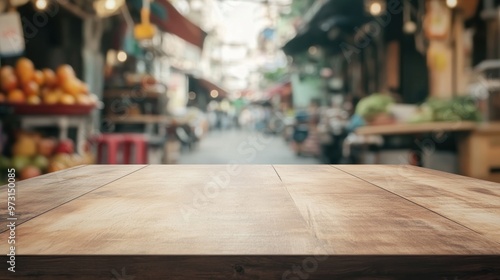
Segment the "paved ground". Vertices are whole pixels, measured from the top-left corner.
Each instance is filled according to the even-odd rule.
[[[320,161],[311,157],[297,157],[292,150],[282,137],[264,135],[260,133],[237,130],[228,130],[226,131],[213,131],[208,134],[193,151],[183,151],[180,157],[179,164],[225,164],[229,163],[250,164],[316,164]]]

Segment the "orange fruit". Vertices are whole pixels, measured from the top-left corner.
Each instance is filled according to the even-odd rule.
[[[61,87],[64,92],[72,95],[75,96],[81,93],[81,81],[75,78],[70,78],[72,79],[67,79],[62,81]]]
[[[70,65],[66,64],[59,66],[56,71],[56,75],[58,79],[61,84],[64,83],[65,80],[73,79],[75,78],[75,74],[74,70]]]
[[[34,65],[32,61],[26,58],[20,58],[17,62],[16,64],[15,71],[19,79],[22,84],[28,83],[28,82],[33,80],[34,78],[35,73],[35,69]]]
[[[38,85],[35,81],[31,81],[23,85],[23,89],[24,93],[28,96],[35,96],[40,94],[40,90],[39,83]]]
[[[34,76],[34,80],[39,86],[43,86],[45,82],[45,77],[42,71],[38,70],[36,70]]]
[[[56,75],[54,71],[50,69],[46,68],[42,70],[42,72],[44,76],[44,82],[46,86],[51,87],[55,87],[57,84],[58,83]]]
[[[51,91],[47,91],[43,94],[42,101],[45,104],[51,105],[56,104],[58,103],[62,94],[60,91],[56,90],[49,90]]]
[[[42,101],[40,97],[36,95],[31,95],[33,96],[28,96],[26,102],[27,104],[34,105],[38,105],[42,103]]]
[[[72,105],[76,104],[76,100],[74,96],[65,93],[60,96],[59,103],[66,105]]]
[[[19,83],[18,84],[18,80],[15,74],[13,73],[6,73],[0,75],[0,85],[2,90],[6,92],[9,92],[17,88]]]
[[[24,103],[26,100],[26,98],[24,94],[21,90],[17,89],[10,91],[7,96],[7,101],[10,103]]]
[[[15,74],[14,71],[13,67],[9,66],[4,66],[0,68],[0,77],[3,77],[9,75],[13,75]]]

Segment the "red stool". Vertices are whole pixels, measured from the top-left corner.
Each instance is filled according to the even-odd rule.
[[[118,152],[119,148],[123,145],[123,139],[124,141],[123,135],[119,134],[103,134],[96,137],[95,140],[97,143],[97,162],[100,164],[106,163],[111,164],[118,164]],[[106,147],[106,154],[103,152]]]
[[[104,134],[97,136],[94,140],[97,144],[97,160],[99,164],[116,164],[120,162],[118,159],[119,153],[122,152],[123,158],[123,163],[128,164],[132,163],[131,156],[133,150],[134,154],[134,164],[147,164],[147,144],[146,137],[141,134],[133,134],[111,133],[109,134]],[[103,152],[106,147],[106,153]]]
[[[141,134],[124,134],[124,154],[123,158],[126,165],[132,163],[131,158],[131,153],[134,149],[135,158],[134,156],[135,164],[147,164],[148,160],[147,159],[147,144],[146,137]]]

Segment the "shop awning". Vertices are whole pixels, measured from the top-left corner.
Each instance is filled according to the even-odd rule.
[[[200,28],[189,20],[176,10],[174,6],[167,0],[158,0],[154,3],[163,7],[167,14],[166,19],[156,14],[152,13],[151,18],[152,22],[157,25],[160,30],[173,34],[194,45],[203,50],[204,41],[207,33]]]
[[[214,90],[218,92],[218,97],[223,98],[228,96],[228,92],[217,85],[205,79],[201,78],[195,78],[198,82],[200,86],[206,89],[209,93]]]
[[[341,39],[340,34],[334,35],[331,29],[335,29],[343,34],[349,34],[355,31],[355,27],[366,23],[370,18],[365,15],[364,8],[364,0],[330,0],[324,1],[320,9],[315,9],[316,13],[310,17],[310,19],[301,26],[298,31],[296,36],[284,45],[282,49],[288,55],[295,55],[307,51],[310,46],[324,46],[330,48],[337,48]]]
[[[341,41],[343,40],[343,34],[348,34],[350,30],[354,30],[354,27],[362,24],[362,23],[354,19],[338,15],[340,16],[333,16],[316,25],[310,26],[297,35],[283,46],[284,52],[289,55],[293,55],[307,51],[310,46],[325,46],[333,48]],[[336,34],[332,36],[333,32],[330,31],[336,27]]]
[[[266,90],[266,94],[267,98],[271,98],[276,95],[281,95],[279,96],[284,97],[292,94],[292,89],[291,82],[289,81],[286,82],[283,82],[278,84],[271,87]]]

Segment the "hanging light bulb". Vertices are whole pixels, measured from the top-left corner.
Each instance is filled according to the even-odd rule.
[[[118,61],[123,63],[124,62],[126,61],[128,57],[126,52],[122,51],[119,51],[117,55],[117,57]]]
[[[377,17],[375,16],[380,16],[386,9],[386,4],[387,6],[386,0],[364,0],[365,6],[365,11],[371,15]]]
[[[37,9],[41,11],[45,10],[48,6],[48,4],[47,0],[36,0],[35,3],[36,10]]]
[[[456,7],[458,3],[458,1],[456,0],[446,0],[446,3],[448,7],[452,9]]]
[[[115,9],[117,5],[116,0],[106,0],[105,5],[104,3],[104,7],[108,10],[113,10]]]
[[[382,10],[382,8],[380,4],[381,3],[375,2],[370,5],[370,13],[375,16],[380,14]]]

